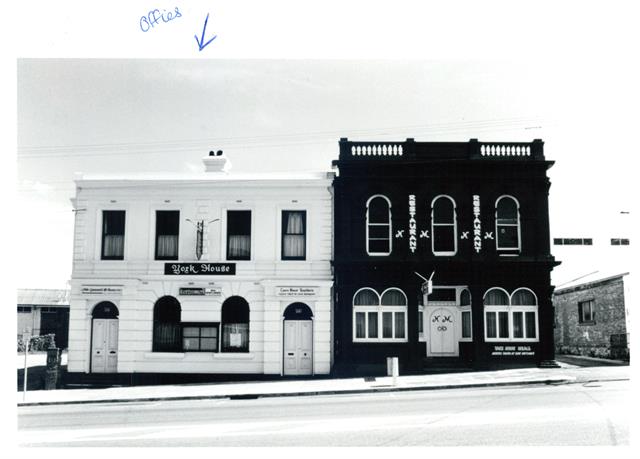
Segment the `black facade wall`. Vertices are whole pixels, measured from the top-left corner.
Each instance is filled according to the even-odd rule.
[[[338,372],[356,372],[368,365],[384,366],[386,357],[399,356],[401,370],[419,371],[426,344],[418,340],[418,303],[422,281],[414,272],[427,277],[434,271],[433,286],[467,285],[472,295],[472,327],[473,343],[460,343],[461,355],[472,360],[477,367],[494,366],[514,359],[506,356],[492,357],[494,345],[529,345],[536,353],[533,357],[518,357],[517,362],[540,362],[554,358],[552,288],[549,273],[556,263],[550,253],[548,210],[549,181],[545,173],[552,163],[544,160],[541,143],[532,142],[533,158],[473,158],[474,143],[404,143],[407,158],[353,158],[342,153],[353,143],[342,140],[340,161],[335,162],[340,171],[334,182],[335,244],[334,269],[336,281],[335,318],[335,366]],[[354,293],[362,287],[372,287],[380,293],[391,286],[402,289],[408,297],[408,339],[406,343],[354,343],[352,335],[353,319],[352,301]],[[538,300],[539,343],[485,343],[483,295],[490,287],[502,287],[510,293],[521,287],[531,288]],[[418,238],[415,254],[410,251],[408,242],[409,196],[415,194],[417,233],[427,229],[431,238],[431,203],[436,196],[447,195],[456,201],[457,251],[454,256],[434,256],[430,238]],[[392,253],[387,256],[369,256],[366,251],[366,202],[372,195],[385,195],[392,204]],[[521,249],[517,256],[502,256],[496,251],[495,202],[502,195],[514,196],[519,204],[521,231]],[[480,195],[482,250],[476,254],[473,243],[473,195]],[[428,152],[433,144],[432,154],[418,155],[412,148]],[[395,238],[397,230],[404,230],[403,238]],[[488,231],[494,238],[483,238]],[[459,238],[468,231],[468,239]]]

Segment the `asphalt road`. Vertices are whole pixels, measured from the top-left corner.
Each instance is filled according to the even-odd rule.
[[[528,386],[384,393],[376,394],[268,398],[253,400],[211,400],[28,407],[18,408],[18,445],[23,446],[382,446],[576,445],[629,445],[629,404],[631,386],[628,380],[549,386]]]

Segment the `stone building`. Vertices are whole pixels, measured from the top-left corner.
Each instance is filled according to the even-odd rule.
[[[557,353],[620,359],[629,359],[629,311],[625,299],[629,284],[629,272],[608,277],[590,280],[582,279],[581,283],[569,286],[556,290],[553,296],[553,301],[556,313],[555,341]]]

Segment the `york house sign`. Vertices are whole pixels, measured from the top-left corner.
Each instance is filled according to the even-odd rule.
[[[164,268],[164,275],[234,275],[236,274],[236,263],[165,263]]]

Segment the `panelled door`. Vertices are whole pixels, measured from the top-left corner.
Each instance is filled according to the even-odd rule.
[[[91,372],[96,373],[115,373],[117,369],[118,335],[118,319],[93,319],[92,349]]]
[[[284,320],[284,375],[311,375],[313,366],[312,351],[312,336],[313,324],[312,320]]]
[[[455,326],[456,318],[456,313],[455,308],[440,308],[433,311],[429,317],[429,345],[428,354],[435,356],[441,355],[446,356],[458,355],[458,351]]]

